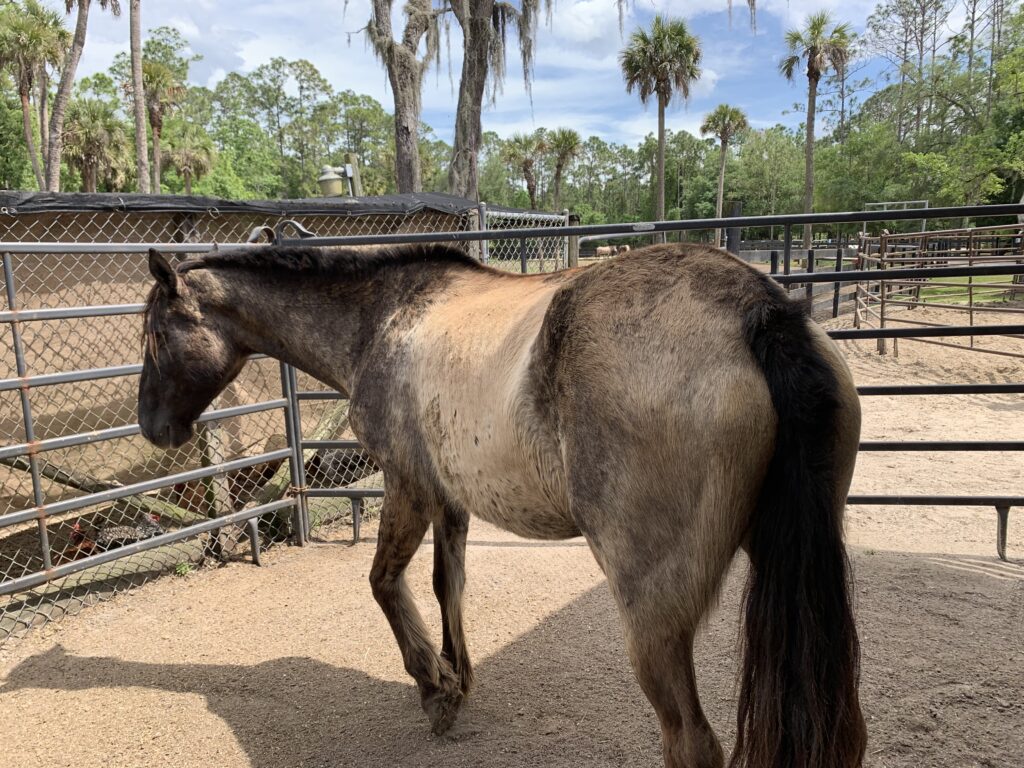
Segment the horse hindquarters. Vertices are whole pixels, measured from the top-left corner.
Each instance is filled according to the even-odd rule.
[[[586,433],[577,430],[567,445],[572,513],[607,576],[623,622],[628,655],[639,682],[658,715],[662,731],[665,764],[671,768],[722,768],[723,752],[704,715],[698,697],[692,654],[694,636],[701,620],[710,607],[747,528],[771,453],[774,422],[767,393],[754,368],[726,364],[713,398],[676,396],[672,409],[617,422],[613,416],[598,421],[595,414],[614,414],[615,402],[600,395],[579,411],[588,413]],[[643,431],[641,424],[660,425],[655,433]]]

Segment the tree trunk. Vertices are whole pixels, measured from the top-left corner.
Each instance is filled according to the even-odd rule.
[[[161,181],[162,159],[160,140],[161,138],[162,126],[157,123],[152,123],[153,149],[152,184],[151,190],[155,194],[161,194]]]
[[[394,97],[395,115],[396,169],[398,193],[420,192],[422,188],[419,148],[419,129],[421,110],[421,69],[414,52],[409,52],[399,46],[395,46],[398,50],[388,69]]]
[[[811,213],[813,208],[814,178],[814,141],[816,102],[818,78],[808,76],[809,83],[806,130],[805,163],[805,182],[804,213]],[[804,224],[803,248],[810,249],[813,237],[811,224]]]
[[[658,140],[656,164],[657,185],[656,194],[656,204],[655,219],[662,222],[665,218],[665,146],[666,142],[665,131],[665,100],[659,93],[658,100]],[[655,238],[655,242],[665,243],[665,233],[658,233]]]
[[[537,186],[536,176],[533,171],[533,160],[525,160],[523,163],[523,172],[529,198],[530,202],[530,210],[537,210],[536,198]]]
[[[94,161],[88,161],[84,164],[83,171],[83,179],[84,191],[88,193],[95,193],[97,190],[98,166],[98,162]]]
[[[721,218],[723,213],[724,191],[724,179],[726,166],[728,146],[728,137],[722,137],[721,144],[721,152],[719,173],[718,180],[718,189],[716,203],[716,218]],[[716,246],[721,247],[721,229],[716,229],[714,238]]]
[[[562,165],[556,163],[553,178],[553,208],[555,212],[562,212],[561,201],[561,185],[563,169]]]
[[[384,61],[393,93],[395,112],[396,179],[399,193],[419,192],[422,188],[420,155],[418,142],[422,106],[421,97],[423,74],[428,64],[426,60],[420,61],[417,55],[421,42],[429,27],[432,11],[430,0],[412,0],[407,6],[407,23],[400,43],[394,40],[391,25],[391,10],[394,0],[374,0],[369,30],[378,54]]]
[[[192,173],[187,170],[183,172],[184,182],[184,189],[187,196],[192,196]]]
[[[130,46],[134,113],[136,162],[138,191],[144,194],[150,193],[150,173],[148,159],[146,107],[142,68],[140,0],[130,0]]]
[[[24,136],[26,147],[39,191],[45,191],[45,180],[40,165],[34,142],[33,129],[31,118],[31,106],[29,100],[28,88],[19,85],[19,95],[21,103]]]
[[[65,113],[69,102],[77,69],[84,47],[87,29],[88,17],[91,0],[77,0],[77,21],[72,44],[66,57],[52,111],[49,132],[49,147],[47,153],[46,187],[49,192],[60,192],[60,179],[62,148],[62,136]]]
[[[492,16],[495,0],[477,0],[469,4],[454,3],[452,9],[462,29],[464,38],[464,52],[457,107],[452,159],[449,171],[449,190],[452,194],[473,200],[478,200],[478,154],[482,136],[481,117],[482,105],[488,72]]]
[[[49,123],[48,106],[48,76],[45,64],[39,68],[37,75],[38,88],[37,94],[40,134],[40,152],[44,177],[48,166]]]

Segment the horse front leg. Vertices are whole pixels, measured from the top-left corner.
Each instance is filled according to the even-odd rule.
[[[370,581],[373,594],[388,620],[400,648],[406,670],[416,682],[420,692],[422,705],[430,720],[433,732],[438,735],[448,730],[455,721],[463,699],[460,683],[449,662],[439,656],[431,642],[426,628],[410,594],[405,579],[406,567],[422,541],[430,521],[430,515],[417,510],[412,495],[404,491],[389,477],[389,484],[382,508],[378,545],[370,575]]]
[[[434,523],[434,557],[433,586],[441,611],[443,642],[441,656],[450,662],[460,682],[460,690],[467,695],[473,683],[473,672],[464,636],[462,607],[465,578],[465,556],[469,517],[465,512],[448,506],[441,521]]]

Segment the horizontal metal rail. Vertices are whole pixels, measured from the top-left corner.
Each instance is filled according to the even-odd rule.
[[[141,429],[137,423],[84,433],[80,433],[42,440],[31,443],[19,443],[0,448],[0,459],[4,459],[31,454],[135,436],[141,434]],[[282,398],[274,400],[208,411],[196,419],[196,423],[206,423],[286,407],[288,401]]]
[[[856,339],[898,338],[953,337],[997,335],[1011,335],[1024,334],[1024,325],[957,326],[934,326],[915,328],[847,329],[827,331],[830,338],[843,340]]]
[[[340,399],[346,399],[346,396],[336,391],[299,391],[296,398],[301,401],[335,400]]]
[[[346,487],[344,488],[327,488],[309,489],[305,492],[308,497],[319,498],[382,498],[385,494],[385,489],[381,488],[360,488]]]
[[[357,440],[303,440],[302,445],[303,449],[312,449],[316,450],[325,449],[343,449],[347,450],[356,449],[360,449],[364,446]]]
[[[290,447],[253,456],[226,462],[213,466],[178,473],[85,495],[0,516],[0,528],[32,520],[42,519],[82,508],[148,492],[253,466],[261,463],[286,459],[293,455]]]
[[[145,310],[145,304],[136,304],[100,305],[78,307],[33,309],[9,311],[0,311],[0,322],[46,321],[140,314]]]
[[[142,364],[134,364],[81,370],[29,376],[22,378],[0,379],[0,392],[54,385],[141,374]]]
[[[266,246],[266,243],[242,243],[229,245],[214,243],[75,243],[48,241],[39,242],[10,242],[0,243],[0,251],[13,255],[28,254],[58,254],[65,255],[94,254],[136,254],[147,253],[151,249],[155,249],[164,254],[181,254],[214,252],[227,247],[234,248],[252,248]]]
[[[47,386],[128,376],[140,375],[143,368],[142,364],[125,365],[61,372],[28,376],[21,378],[0,379],[0,392]],[[266,359],[268,355],[260,354],[248,356],[247,361]]]
[[[1024,383],[1019,384],[937,384],[915,385],[866,385],[857,387],[857,391],[860,396],[902,395],[952,395],[975,394],[1019,394],[1024,393]]]
[[[934,506],[974,506],[999,507],[1011,507],[1024,506],[1024,496],[960,496],[938,495],[852,495],[847,498],[847,504],[864,505],[911,505]]]
[[[68,576],[80,571],[132,555],[184,540],[205,532],[243,521],[295,505],[295,498],[287,498],[214,518],[183,528],[67,563],[48,569],[0,583],[0,596],[18,593],[56,579]]]
[[[979,451],[1024,451],[1024,441],[862,441],[859,446],[860,451],[874,452],[905,451],[960,451],[964,452]]]
[[[803,273],[787,275],[771,274],[772,279],[783,285],[828,282],[856,282],[898,280],[912,278],[957,277],[1014,274],[1024,274],[1024,264],[1013,262],[1006,262],[998,264],[968,267],[942,267],[887,270],[873,270]]]

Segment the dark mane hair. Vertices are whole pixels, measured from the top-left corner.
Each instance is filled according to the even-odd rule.
[[[396,245],[365,247],[264,246],[255,248],[242,248],[209,254],[181,262],[176,269],[179,273],[212,267],[272,270],[293,273],[311,273],[326,277],[360,277],[386,267],[434,263],[484,269],[482,264],[465,252],[448,244],[434,243],[430,244]]]

